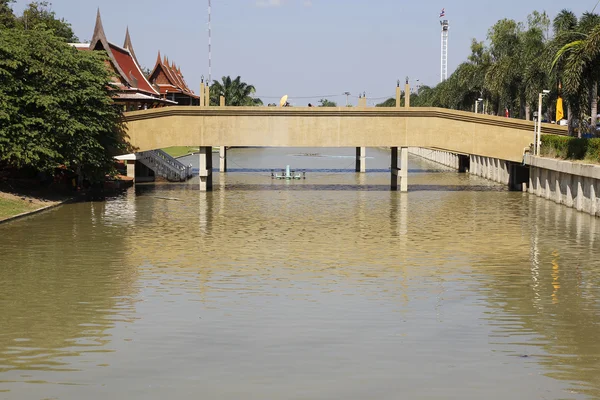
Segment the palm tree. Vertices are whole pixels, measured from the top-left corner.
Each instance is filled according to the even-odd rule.
[[[585,13],[578,25],[577,32],[571,36],[576,38],[563,46],[556,54],[553,64],[555,68],[559,63],[562,70],[563,84],[566,93],[579,99],[583,93],[589,93],[589,98],[579,100],[590,105],[591,128],[595,131],[597,108],[597,94],[598,82],[600,79],[600,16],[593,14]],[[583,114],[582,109],[579,114]]]
[[[256,91],[254,86],[241,81],[241,77],[237,76],[233,81],[230,76],[223,76],[221,82],[215,80],[210,87],[210,101],[211,105],[216,106],[220,104],[220,96],[225,96],[225,106],[256,106],[263,105],[263,103],[259,98],[255,98],[252,96]]]
[[[554,38],[549,46],[549,52],[552,58],[551,62],[552,68],[551,75],[553,79],[550,80],[557,83],[563,81],[564,61],[556,58],[557,52],[569,43],[576,39],[577,32],[576,31],[578,24],[578,19],[574,13],[567,9],[562,9],[553,21]],[[564,90],[567,109],[568,126],[569,134],[573,135],[573,114],[579,111],[579,106],[576,95],[570,90]]]

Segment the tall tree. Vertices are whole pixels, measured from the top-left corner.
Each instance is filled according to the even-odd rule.
[[[497,100],[497,109],[499,115],[504,107],[513,108],[521,104],[524,100],[522,96],[523,74],[522,61],[520,57],[521,51],[521,38],[522,24],[510,19],[504,19],[499,21],[489,30],[488,37],[490,44],[490,51],[492,62],[486,74],[486,86]],[[520,115],[524,114],[524,107],[520,107]]]
[[[584,120],[586,108],[590,111],[591,130],[595,132],[597,109],[598,82],[600,78],[600,52],[596,46],[600,46],[599,34],[600,30],[600,16],[589,13],[584,13],[574,32],[570,32],[568,36],[571,41],[562,46],[554,59],[553,66],[560,69],[563,80],[563,87],[566,93],[570,95],[577,109],[580,120]],[[579,136],[582,132],[582,124],[580,124]],[[589,107],[585,107],[586,103]]]
[[[578,18],[573,12],[567,9],[562,9],[553,20],[553,25],[554,37],[549,46],[549,54],[552,58],[551,62],[552,64],[551,81],[562,84],[563,78],[563,70],[564,60],[555,60],[556,53],[567,44],[576,39],[576,30],[578,23]],[[564,90],[567,109],[567,124],[570,136],[574,130],[573,116],[576,112],[578,115],[580,106],[577,94],[570,90]]]
[[[115,150],[125,150],[122,116],[111,100],[108,86],[111,76],[105,65],[106,55],[99,52],[80,52],[64,43],[64,38],[55,36],[50,30],[4,29],[0,42],[0,151],[0,162],[17,168],[28,167],[51,172],[59,165],[84,172],[88,176],[102,177],[111,169]]]
[[[51,3],[46,1],[37,2],[35,1],[30,3],[23,13],[18,19],[19,23],[25,30],[40,29],[49,29],[58,37],[63,39],[67,42],[79,42],[78,38],[75,36],[70,24],[63,19],[57,18],[54,11],[51,10]]]
[[[14,3],[14,0],[0,0],[0,29],[5,28],[12,28],[15,24],[15,16],[11,7],[10,8],[10,4]]]
[[[535,11],[528,16],[527,25],[527,29],[521,33],[521,50],[520,59],[523,66],[523,83],[521,97],[525,103],[520,105],[525,107],[525,119],[530,120],[530,112],[532,105],[537,103],[538,99],[538,95],[541,90],[549,87],[549,75],[545,62],[547,51],[548,33],[550,25],[550,20],[545,12],[541,13]]]
[[[225,96],[225,106],[258,106],[263,104],[262,100],[252,96],[256,91],[255,87],[242,81],[240,76],[238,76],[232,80],[230,76],[223,76],[221,82],[217,81],[214,81],[210,88],[210,99],[211,105],[218,106],[220,102],[220,96]]]

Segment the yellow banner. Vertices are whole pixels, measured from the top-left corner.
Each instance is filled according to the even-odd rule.
[[[562,120],[564,116],[563,107],[563,101],[561,97],[558,97],[556,107],[556,121],[558,124],[558,121]]]

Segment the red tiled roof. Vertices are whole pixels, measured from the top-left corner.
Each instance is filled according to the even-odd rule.
[[[111,43],[109,43],[110,49],[121,70],[126,74],[129,81],[135,86],[141,90],[154,94],[158,94],[158,92],[152,87],[143,74],[133,58],[130,52]]]
[[[180,69],[173,63],[170,64],[166,56],[162,59],[159,51],[156,64],[151,75],[151,82],[158,84],[159,88],[161,94],[170,93],[182,93],[195,98],[198,98],[188,86],[184,79]]]

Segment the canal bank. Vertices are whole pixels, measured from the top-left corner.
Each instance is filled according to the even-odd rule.
[[[22,196],[4,192],[0,192],[0,224],[19,219],[24,217],[42,212],[59,206],[72,200],[72,198],[67,198],[56,200],[51,200],[28,196]]]
[[[600,186],[600,166],[595,165],[529,155],[525,155],[522,167],[517,168],[508,161],[472,155],[466,156],[434,149],[420,148],[408,148],[410,153],[451,168],[459,170],[500,183],[510,185],[513,189],[526,191],[529,193],[594,216],[600,216],[600,203],[598,193]],[[464,158],[468,158],[468,167],[466,167]],[[529,176],[525,181],[524,172]],[[513,184],[515,180],[522,183]]]

